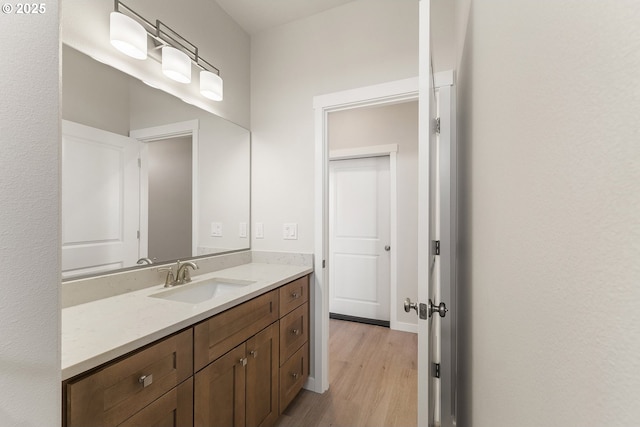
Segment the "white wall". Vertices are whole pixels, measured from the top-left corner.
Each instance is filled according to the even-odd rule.
[[[330,113],[328,123],[328,137],[330,150],[390,144],[398,144],[397,163],[397,247],[392,249],[398,256],[396,301],[403,301],[407,296],[416,301],[418,292],[417,281],[417,229],[418,223],[417,212],[418,182],[418,102],[414,101],[403,103],[367,108],[352,109]],[[417,317],[414,313],[405,313],[398,305],[397,310],[399,322],[417,324]]]
[[[461,297],[461,385],[459,426],[633,426],[640,420],[640,215],[640,79],[640,4],[636,1],[599,2],[522,0],[517,2],[488,0],[469,2],[457,1],[459,58],[458,101],[459,112],[460,228],[459,290]]]
[[[252,37],[251,68],[251,123],[253,148],[252,185],[252,221],[264,223],[265,239],[253,239],[252,248],[258,250],[273,250],[299,252],[313,252],[314,120],[312,102],[313,96],[416,76],[418,72],[418,1],[374,0],[359,0],[331,10],[259,33]],[[298,223],[298,240],[282,240],[282,223]]]
[[[211,101],[201,96],[198,89],[196,67],[192,71],[193,82],[188,85],[179,84],[163,76],[160,63],[150,58],[144,61],[135,60],[122,54],[109,44],[109,16],[114,8],[114,0],[63,0],[62,5],[62,41],[80,51],[100,59],[114,67],[138,78],[152,83],[166,91],[184,99],[189,100],[200,107],[248,128],[250,121],[250,36],[220,8],[214,0],[189,0],[188,4],[178,1],[139,0],[125,3],[144,17],[153,22],[159,19],[198,47],[200,56],[220,69],[224,84],[224,100],[220,102]]]
[[[2,384],[0,391],[0,418],[3,425],[33,427],[59,424],[61,418],[60,321],[59,303],[60,253],[59,152],[60,143],[59,120],[59,72],[58,1],[47,1],[45,13],[40,15],[2,14],[0,29],[0,77],[2,82],[0,112],[0,255],[2,261],[2,291],[0,295],[0,376]]]

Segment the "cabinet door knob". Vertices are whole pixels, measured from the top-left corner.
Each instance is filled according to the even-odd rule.
[[[241,358],[239,361],[239,362],[243,367],[247,365],[248,361],[247,362],[247,358]]]
[[[252,358],[257,358],[258,354],[258,351],[256,350],[252,351],[250,351],[250,355],[254,357]]]
[[[297,373],[291,373],[291,376],[295,379],[297,379],[299,376],[299,374]]]
[[[149,386],[153,383],[153,375],[151,374],[149,375],[142,375],[138,380],[139,383],[143,385],[144,389],[145,388]]]
[[[292,292],[291,296],[294,300],[295,299],[299,298],[299,294],[296,292]]]
[[[294,335],[300,335],[300,330],[298,329],[292,329],[291,332]]]

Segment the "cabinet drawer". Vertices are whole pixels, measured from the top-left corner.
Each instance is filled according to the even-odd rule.
[[[215,360],[274,322],[278,320],[279,310],[277,289],[221,313],[195,326],[194,331],[194,367],[197,372],[209,363]]]
[[[193,378],[191,377],[173,389],[118,426],[119,427],[158,426],[167,427],[188,427],[193,426]]]
[[[309,276],[305,276],[279,288],[280,310],[280,316],[282,317],[309,300]]]
[[[308,376],[309,367],[308,360],[309,356],[308,343],[305,343],[280,369],[280,413],[282,413],[301,389],[305,382]]]
[[[66,383],[67,426],[117,426],[185,380],[193,374],[192,353],[192,330],[189,329],[118,361],[105,366],[98,371],[78,380],[72,380]]]
[[[280,360],[282,366],[304,343],[308,341],[308,303],[305,303],[284,317],[280,321]]]

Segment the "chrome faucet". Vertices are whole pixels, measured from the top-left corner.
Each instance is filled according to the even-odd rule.
[[[145,263],[149,265],[153,264],[153,263],[156,258],[154,258],[154,260],[149,259],[151,258],[145,257],[139,259],[136,264],[141,265],[145,264]]]
[[[190,267],[194,270],[198,269],[198,265],[193,262],[188,261],[181,264],[178,260],[178,266],[176,276],[176,284],[183,284],[191,282],[191,277],[189,269]]]
[[[183,263],[179,259],[176,263],[176,272],[174,276],[173,266],[158,268],[158,272],[167,272],[164,287],[171,287],[191,282],[191,278],[189,268],[194,269],[198,269],[198,265],[193,262],[188,261]]]

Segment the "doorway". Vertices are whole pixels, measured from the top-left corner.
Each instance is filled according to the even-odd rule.
[[[150,254],[149,249],[154,238],[150,237],[151,204],[151,192],[155,192],[155,200],[160,199],[159,203],[165,203],[166,199],[163,195],[163,182],[169,174],[162,173],[170,169],[185,168],[190,165],[188,173],[181,173],[183,182],[190,182],[189,189],[185,195],[184,188],[176,187],[175,203],[186,203],[187,198],[191,201],[190,209],[177,209],[176,215],[181,218],[182,226],[179,233],[189,237],[190,245],[185,247],[186,251],[179,256],[186,254],[197,255],[197,240],[191,236],[197,236],[198,228],[198,146],[199,124],[198,120],[187,121],[130,131],[130,136],[138,140],[142,143],[140,155],[141,162],[140,171],[140,223],[139,252],[141,257],[158,256]],[[162,232],[163,224],[169,218],[157,218],[154,236],[161,235],[153,246],[160,248],[164,253]],[[151,172],[156,176],[156,191],[150,188]],[[177,152],[182,159],[179,163],[171,159]],[[175,257],[165,258],[165,260],[177,259]],[[156,159],[151,163],[151,154]],[[157,169],[157,173],[153,173],[152,169]],[[190,220],[186,218],[190,214]],[[158,160],[161,157],[165,160]],[[162,153],[160,157],[156,155]]]
[[[171,260],[179,259],[192,252],[192,168],[192,136],[188,135],[164,139],[146,143],[147,162],[146,175],[142,177],[146,182],[148,190],[148,208],[148,259]]]

